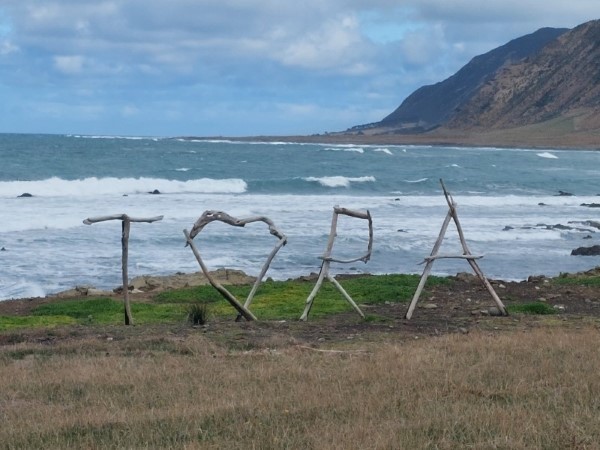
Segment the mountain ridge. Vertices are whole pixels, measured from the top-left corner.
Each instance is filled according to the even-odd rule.
[[[570,138],[576,147],[579,141],[586,147],[600,147],[600,20],[591,20],[572,29],[554,28],[542,28],[533,33],[514,39],[506,44],[474,58],[453,75],[438,83],[421,87],[408,96],[398,108],[379,122],[352,127],[343,134],[392,142],[391,135],[399,142],[416,141],[486,143],[486,135],[491,145],[502,143],[503,135],[508,145],[521,139],[525,143],[529,141],[544,146],[547,141],[551,146],[553,137],[564,147]]]

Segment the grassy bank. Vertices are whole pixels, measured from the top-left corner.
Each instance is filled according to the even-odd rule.
[[[32,309],[26,317],[0,316],[0,331],[21,328],[59,326],[69,324],[89,325],[94,324],[119,324],[123,322],[122,300],[118,298],[83,298],[54,301],[42,304]],[[152,296],[132,300],[132,309],[135,323],[141,325],[155,323],[184,322],[190,305],[205,304],[210,315],[214,317],[236,316],[236,312],[215,289],[208,285],[189,288],[175,289]],[[251,309],[260,320],[291,320],[299,318],[304,308],[304,302],[314,286],[315,280],[289,280],[287,281],[267,281],[262,283],[254,299]],[[386,302],[407,302],[413,294],[419,280],[419,276],[413,275],[394,274],[373,276],[369,275],[353,277],[340,281],[358,304],[378,304]],[[331,283],[325,283],[319,292],[310,315],[316,318],[351,310],[350,306]],[[228,290],[242,302],[250,291],[251,286],[227,286]],[[451,283],[447,278],[431,277],[428,282],[428,286]]]

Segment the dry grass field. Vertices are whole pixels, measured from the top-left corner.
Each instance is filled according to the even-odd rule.
[[[592,325],[574,329],[552,326],[523,331],[458,333],[396,342],[392,336],[369,342],[338,343],[334,349],[308,348],[274,335],[264,347],[241,351],[217,343],[200,332],[155,334],[150,331],[112,340],[101,334],[80,339],[64,339],[50,348],[46,343],[22,342],[0,348],[0,448],[156,448],[323,449],[504,448],[589,449],[600,448],[600,330]]]
[[[208,287],[177,290],[133,299],[135,326],[124,327],[120,299],[28,299],[0,302],[0,449],[98,449],[102,448],[265,449],[600,449],[600,268],[578,276],[505,283],[493,282],[512,315],[496,318],[487,310],[493,303],[483,285],[470,279],[439,279],[428,285],[423,302],[411,320],[404,319],[407,303],[419,277],[386,275],[343,280],[365,309],[367,320],[363,320],[332,290],[323,289],[308,323],[297,321],[312,282],[267,282],[255,305],[260,322],[235,322],[233,310]],[[191,326],[185,319],[186,307],[205,300],[213,312],[205,326]]]

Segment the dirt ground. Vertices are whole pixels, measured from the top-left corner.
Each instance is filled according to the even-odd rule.
[[[362,320],[354,311],[316,319],[309,317],[307,323],[295,320],[280,321],[234,322],[235,314],[228,318],[212,318],[206,326],[193,327],[186,323],[136,326],[76,326],[50,330],[29,330],[0,333],[0,345],[22,342],[57,343],[62,341],[92,338],[116,340],[137,337],[143,339],[161,338],[168,339],[180,339],[195,333],[201,333],[214,342],[236,350],[265,349],[297,345],[316,348],[341,347],[349,346],[355,348],[363,342],[416,339],[450,333],[469,333],[475,330],[496,333],[529,329],[540,326],[577,328],[591,324],[600,328],[600,286],[562,285],[543,277],[534,277],[522,282],[492,281],[493,287],[506,306],[537,301],[545,302],[555,310],[557,314],[545,315],[513,314],[508,316],[498,316],[493,299],[477,278],[461,274],[451,284],[429,287],[421,298],[411,319],[405,318],[409,303],[388,303],[373,305],[360,305],[368,320]],[[56,300],[56,297],[0,301],[0,315],[27,315],[35,306]]]

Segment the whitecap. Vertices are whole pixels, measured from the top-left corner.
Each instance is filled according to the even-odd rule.
[[[0,301],[10,299],[23,298],[44,297],[46,294],[41,285],[21,279],[10,284],[0,290]]]
[[[377,148],[373,150],[375,151],[373,152],[379,152],[384,153],[389,155],[393,155],[393,153],[387,148]]]
[[[305,181],[313,182],[317,182],[323,186],[328,187],[349,187],[351,183],[376,182],[375,177],[371,176],[357,177],[331,176],[327,177],[311,177],[305,178]]]
[[[548,159],[557,159],[559,158],[555,155],[549,152],[544,152],[540,153],[537,153],[537,156]]]
[[[416,180],[403,180],[404,182],[409,183],[419,183],[427,181],[428,179],[426,176],[425,178],[421,178]]]
[[[364,153],[364,149],[360,147],[328,147],[323,150],[328,151],[336,151],[349,152],[353,152],[362,154]]]
[[[237,194],[247,192],[247,183],[241,179],[212,179],[206,178],[184,181],[142,177],[138,178],[116,178],[112,177],[102,178],[93,177],[74,180],[67,180],[57,177],[53,177],[45,180],[0,182],[0,197],[14,198],[25,192],[31,193],[35,197],[83,197],[103,195],[116,195],[146,193],[156,189],[163,193],[222,193]]]

